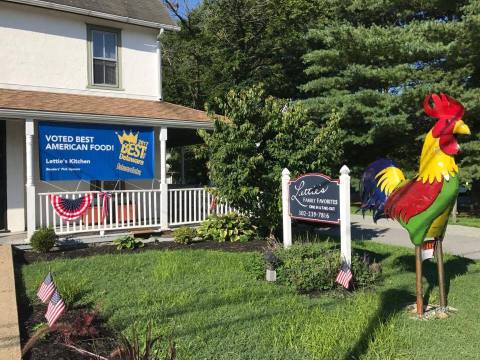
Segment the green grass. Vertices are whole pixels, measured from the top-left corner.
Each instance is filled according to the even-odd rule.
[[[414,302],[414,256],[411,250],[364,242],[356,242],[357,249],[370,251],[376,259],[382,260],[384,271],[384,283],[373,290],[360,291],[352,295],[329,293],[316,298],[296,294],[292,289],[256,280],[244,270],[244,265],[253,255],[249,253],[233,253],[210,251],[153,251],[135,254],[109,255],[28,265],[20,269],[28,298],[34,302],[36,289],[50,266],[60,284],[70,284],[65,291],[74,294],[80,302],[98,305],[112,327],[128,334],[134,323],[143,328],[148,320],[153,320],[157,331],[170,332],[173,328],[178,348],[178,359],[372,359],[477,359],[480,340],[480,312],[477,307],[480,296],[480,265],[462,258],[446,256],[446,267],[449,303],[460,311],[448,320],[419,321],[411,319],[404,309],[407,304]],[[437,301],[434,263],[425,263],[426,277],[424,284],[427,298],[433,303]]]
[[[474,227],[480,227],[480,217],[469,216],[463,215],[458,215],[457,217],[457,221],[455,222],[454,223],[450,217],[449,223],[451,224],[467,226]]]
[[[452,218],[450,216],[449,223],[449,224],[460,225],[474,227],[480,227],[480,217],[477,216],[464,214],[463,213],[458,215],[457,216],[457,221],[453,222]],[[351,205],[351,214],[360,214],[361,216],[360,205],[356,203]],[[369,216],[372,213],[368,212]]]

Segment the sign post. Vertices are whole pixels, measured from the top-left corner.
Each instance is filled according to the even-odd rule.
[[[340,223],[341,245],[341,258],[350,268],[351,264],[351,230],[350,197],[350,175],[349,177],[350,170],[345,164],[340,171]]]
[[[292,240],[291,219],[295,219],[312,222],[335,224],[340,224],[341,244],[341,257],[343,262],[350,266],[351,262],[350,195],[350,181],[349,170],[347,166],[343,166],[340,171],[340,179],[336,180],[322,174],[305,174],[291,181],[289,169],[282,170],[282,203],[283,225],[283,239],[284,247],[287,248],[292,245]]]
[[[282,172],[282,202],[283,224],[283,243],[285,248],[289,248],[292,244],[291,219],[289,213],[289,192],[290,174],[289,170],[285,168]]]

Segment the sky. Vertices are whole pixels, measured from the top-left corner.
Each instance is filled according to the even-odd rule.
[[[177,0],[180,6],[180,12],[184,15],[188,7],[190,10],[196,7],[202,0]]]

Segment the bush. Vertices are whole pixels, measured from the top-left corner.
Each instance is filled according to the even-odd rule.
[[[192,243],[197,236],[197,231],[193,228],[185,226],[184,226],[175,230],[173,234],[175,242],[182,244],[188,244]]]
[[[205,142],[208,155],[209,177],[215,185],[218,197],[240,211],[249,215],[262,234],[271,235],[279,233],[282,218],[280,177],[284,166],[290,170],[292,177],[319,169],[328,174],[336,174],[341,166],[343,139],[339,115],[334,112],[320,127],[312,121],[313,117],[308,113],[306,107],[298,103],[288,103],[284,100],[271,98],[261,86],[256,86],[238,91],[232,90],[217,102],[218,113],[225,116],[215,118],[214,131],[200,131],[200,135]]]
[[[51,228],[42,227],[34,232],[30,239],[30,242],[33,249],[38,252],[44,253],[48,252],[52,249],[55,244],[57,237],[54,230]]]
[[[138,239],[131,235],[126,235],[124,236],[114,240],[113,243],[118,246],[117,247],[118,250],[127,249],[132,250],[144,246],[144,244],[142,240]]]
[[[205,240],[211,240],[219,242],[246,242],[255,239],[257,236],[257,228],[253,225],[248,217],[232,212],[228,214],[220,216],[216,215],[212,215],[202,222],[197,231],[199,235]]]
[[[339,253],[338,249],[332,249],[330,244],[304,244],[300,245],[294,245],[289,249],[277,248],[274,253],[278,260],[277,271],[277,281],[282,284],[289,286],[293,286],[297,291],[302,292],[322,291],[334,289],[339,286],[335,281],[341,265]],[[352,262],[353,284],[354,288],[364,288],[372,285],[378,280],[380,273],[378,264],[372,264],[378,266],[370,266],[367,257],[362,257],[352,254]]]

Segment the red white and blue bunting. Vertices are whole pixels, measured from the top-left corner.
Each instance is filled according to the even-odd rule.
[[[76,199],[69,199],[63,198],[57,195],[50,194],[49,197],[53,207],[56,213],[63,219],[69,221],[74,220],[82,216],[88,209],[91,205],[92,201],[92,194],[86,194],[86,195]]]

